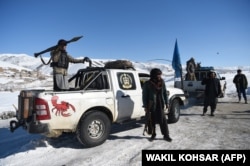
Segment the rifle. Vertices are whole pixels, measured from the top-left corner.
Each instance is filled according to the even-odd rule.
[[[47,52],[49,52],[56,49],[58,46],[59,45],[55,45],[55,46],[50,47],[38,53],[34,53],[34,56],[37,57],[42,54],[43,54]],[[83,37],[84,36],[77,36],[79,37],[75,37],[70,40],[66,41],[67,44],[73,42],[80,40],[79,39]]]
[[[153,133],[152,121],[151,116],[151,112],[149,111],[147,112],[146,113],[146,117],[145,126],[143,131],[143,135],[145,135],[145,132],[150,135]]]

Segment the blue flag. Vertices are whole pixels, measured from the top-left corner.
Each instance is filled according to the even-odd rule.
[[[175,78],[177,78],[181,77],[182,73],[182,67],[181,63],[180,56],[178,48],[177,39],[176,39],[174,51],[173,56],[172,62],[172,66],[175,71]]]

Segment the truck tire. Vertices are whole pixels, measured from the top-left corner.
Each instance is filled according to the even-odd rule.
[[[92,147],[97,146],[105,142],[108,137],[110,133],[111,127],[111,122],[107,115],[104,113],[100,111],[93,111],[88,113],[87,114],[87,115],[82,118],[81,119],[78,125],[76,134],[79,141],[81,143],[85,146],[88,147]]]
[[[168,123],[175,123],[179,120],[180,112],[180,105],[178,99],[174,99],[171,103],[170,107],[170,111],[168,115]]]

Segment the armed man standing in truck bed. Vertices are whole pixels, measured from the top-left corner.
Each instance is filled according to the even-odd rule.
[[[68,54],[66,50],[67,42],[66,40],[62,39],[58,41],[57,47],[55,50],[51,51],[51,55],[52,59],[51,67],[53,67],[53,78],[54,88],[52,88],[56,91],[68,90],[69,88],[68,79],[67,75],[68,76],[67,70],[68,68],[69,62],[74,63],[84,63],[85,61],[88,62],[90,61],[88,57],[86,57],[83,59],[75,59]]]

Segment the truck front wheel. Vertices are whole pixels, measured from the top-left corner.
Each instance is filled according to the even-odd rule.
[[[81,143],[87,147],[92,147],[97,146],[105,142],[108,137],[110,133],[111,126],[111,122],[107,115],[105,113],[98,111],[93,111],[95,112],[90,112],[82,118],[81,119],[79,124],[77,128],[76,134],[79,141]]]
[[[168,115],[168,123],[175,123],[179,120],[180,112],[180,106],[179,101],[178,99],[174,99],[171,104],[170,109],[170,111]]]

